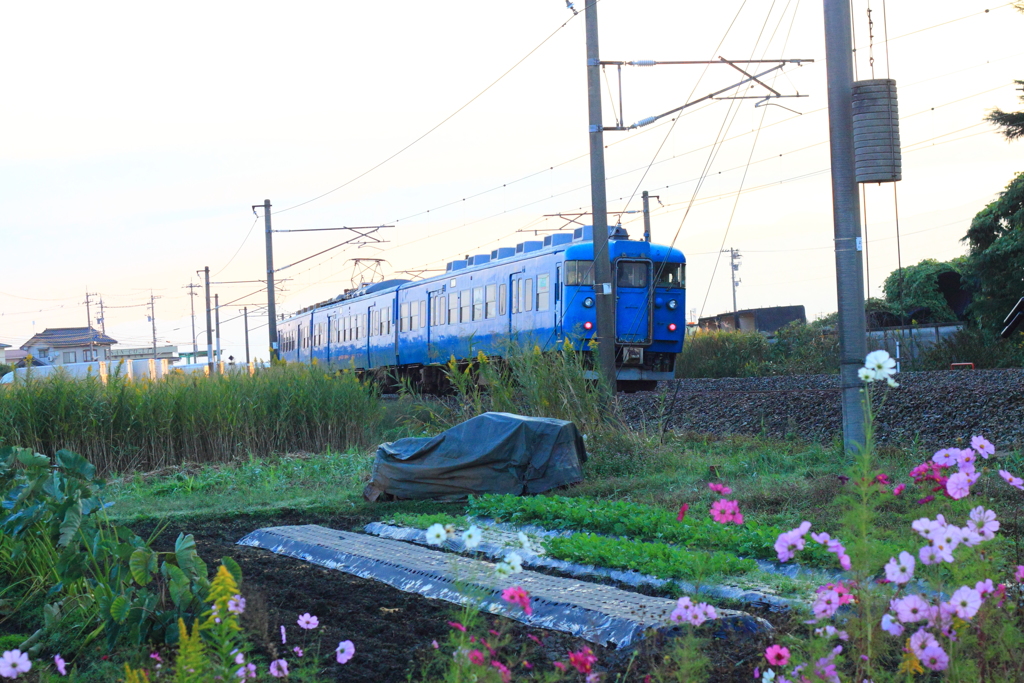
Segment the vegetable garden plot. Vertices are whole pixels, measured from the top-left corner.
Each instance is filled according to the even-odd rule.
[[[610,643],[622,647],[634,642],[646,629],[665,625],[676,601],[645,596],[607,586],[524,571],[505,579],[497,577],[492,563],[431,550],[403,542],[335,530],[315,525],[293,527],[273,527],[256,530],[240,540],[237,544],[262,548],[365,578],[376,579],[401,590],[458,604],[478,601],[482,610],[517,620],[532,626],[566,632],[602,645]],[[741,612],[721,609],[714,625],[718,632],[753,633],[772,629],[767,621]],[[533,614],[527,615],[517,609],[511,609],[501,598],[501,590],[512,585],[520,585],[532,595]]]

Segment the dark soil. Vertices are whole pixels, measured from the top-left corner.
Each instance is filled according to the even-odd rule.
[[[270,660],[279,655],[295,659],[289,648],[300,644],[307,652],[316,650],[316,643],[296,626],[296,618],[305,611],[319,617],[320,653],[329,656],[341,640],[353,640],[357,655],[344,667],[331,663],[324,673],[341,681],[383,683],[420,680],[418,673],[434,652],[431,641],[445,642],[454,605],[398,590],[386,585],[255,548],[234,545],[244,535],[260,527],[305,524],[319,524],[337,529],[359,531],[370,518],[309,512],[285,512],[267,516],[250,516],[173,522],[154,543],[158,550],[170,550],[179,532],[194,534],[201,557],[213,568],[221,557],[230,556],[240,564],[244,579],[242,590],[248,601],[244,620],[258,654]],[[710,681],[749,681],[766,644],[743,634],[718,639],[709,632],[708,652],[714,665]],[[628,653],[598,647],[563,633],[527,628],[519,623],[497,617],[487,617],[519,637],[532,633],[543,640],[543,651],[549,660],[565,659],[567,652],[589,646],[599,655],[599,669],[620,674],[628,665]],[[645,643],[632,667],[629,680],[642,681],[646,663],[659,657],[658,649]],[[288,645],[281,645],[279,625],[288,626]],[[760,615],[779,625],[788,617],[765,613]],[[143,535],[152,530],[152,524],[137,524],[134,529]]]

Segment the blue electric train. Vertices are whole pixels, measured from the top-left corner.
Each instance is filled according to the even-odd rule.
[[[460,360],[471,359],[480,352],[499,357],[504,343],[514,337],[550,352],[568,343],[587,353],[597,325],[593,268],[594,248],[590,226],[505,248],[448,263],[445,274],[417,281],[395,279],[368,285],[303,309],[278,325],[279,357],[290,362],[316,361],[374,376],[386,386],[405,378],[427,391],[442,391],[446,386],[445,364],[452,356]],[[629,391],[653,389],[657,381],[674,377],[675,358],[682,348],[685,332],[685,258],[680,250],[643,241],[631,241],[621,229],[613,230],[609,242],[615,304],[616,363],[619,389]]]

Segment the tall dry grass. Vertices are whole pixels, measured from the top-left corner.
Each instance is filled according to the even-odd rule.
[[[320,452],[369,445],[383,421],[384,408],[376,391],[349,373],[334,373],[313,365],[278,365],[253,374],[232,374],[209,377],[175,374],[158,381],[129,381],[113,374],[105,385],[96,378],[72,379],[60,374],[20,382],[0,388],[0,445],[23,446],[45,454],[65,448],[83,455],[104,473],[151,469],[188,462],[199,463],[296,451]]]

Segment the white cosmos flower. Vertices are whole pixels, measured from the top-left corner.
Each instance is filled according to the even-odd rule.
[[[500,562],[495,565],[495,571],[496,575],[500,578],[506,578],[510,576],[513,572],[512,567],[508,563],[504,562]]]
[[[894,388],[898,388],[900,385],[891,377],[887,377],[887,383],[889,387]]]
[[[875,380],[875,375],[873,371],[866,367],[863,367],[858,370],[858,375],[859,379],[865,382],[871,382]]]
[[[510,567],[512,569],[512,573],[518,573],[523,571],[522,562],[522,557],[517,553],[513,552],[506,555],[505,561]]]
[[[447,534],[444,526],[438,523],[430,526],[426,531],[426,540],[429,545],[441,545],[447,538]]]
[[[466,549],[473,549],[479,546],[482,536],[480,529],[476,525],[471,525],[463,535],[464,544]]]
[[[895,372],[896,363],[885,350],[877,350],[868,354],[865,360],[865,368],[874,372],[876,380],[885,380],[892,376]]]

